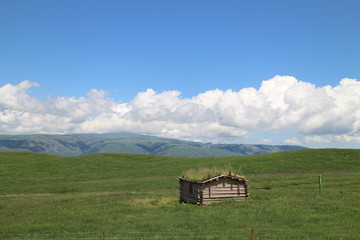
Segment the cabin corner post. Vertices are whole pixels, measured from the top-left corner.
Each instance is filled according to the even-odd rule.
[[[248,192],[248,186],[247,181],[244,181],[245,194],[245,198],[248,198],[249,197]]]
[[[203,205],[204,203],[204,195],[203,197],[204,184],[201,184],[201,188],[199,189],[199,193],[198,193],[200,205]]]
[[[181,203],[183,203],[183,199],[182,196],[183,194],[180,186],[179,191],[180,192],[179,201]]]
[[[179,201],[180,203],[184,203],[183,196],[184,192],[183,194],[183,186],[182,181],[183,180],[179,179],[179,194],[180,192]]]
[[[197,190],[197,203],[198,205],[202,205],[203,203],[203,194],[201,188]]]

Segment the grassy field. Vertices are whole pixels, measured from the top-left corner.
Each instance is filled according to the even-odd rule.
[[[27,153],[0,153],[0,239],[113,239],[250,239],[250,232],[253,227],[256,239],[359,239],[360,231],[360,150],[328,149],[319,150],[301,150],[250,156],[217,158],[176,158],[141,155],[111,154],[98,154],[79,157],[64,157]],[[178,203],[179,192],[177,178],[185,169],[230,166],[248,178],[249,182],[251,198],[240,202],[228,201],[220,202],[210,206],[200,206]],[[323,193],[319,196],[318,183],[319,173],[323,180]]]

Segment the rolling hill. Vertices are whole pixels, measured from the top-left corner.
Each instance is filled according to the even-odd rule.
[[[218,144],[204,143],[165,138],[127,133],[115,133],[113,134],[89,134],[67,135],[43,135],[39,134],[27,135],[0,135],[0,152],[29,152],[49,154],[63,156],[77,156],[98,153],[119,153],[142,154],[179,157],[205,157],[228,156],[250,155],[301,149],[305,147],[284,145],[261,145],[239,144]]]

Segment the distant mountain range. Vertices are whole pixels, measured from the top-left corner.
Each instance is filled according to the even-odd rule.
[[[0,135],[0,152],[29,152],[49,154],[64,156],[77,156],[98,153],[120,153],[143,154],[180,157],[206,157],[233,156],[259,154],[292,150],[306,149],[300,146],[280,145],[261,145],[239,144],[218,144],[204,143],[142,135],[127,133],[115,133],[113,134],[87,134],[65,135],[44,135],[40,134],[22,135]]]

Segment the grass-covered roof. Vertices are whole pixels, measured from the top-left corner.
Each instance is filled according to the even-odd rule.
[[[217,176],[223,175],[232,176],[245,179],[245,176],[241,174],[241,171],[235,172],[231,167],[217,168],[219,167],[214,167],[212,168],[207,168],[189,169],[184,171],[181,177],[189,181],[203,181],[214,177]]]

